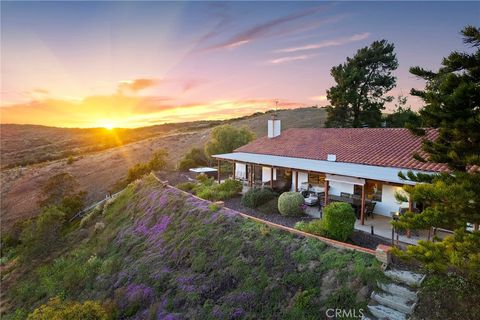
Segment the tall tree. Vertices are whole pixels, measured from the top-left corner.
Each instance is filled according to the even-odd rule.
[[[425,127],[432,127],[439,128],[439,134],[436,141],[424,141],[424,149],[429,155],[428,159],[424,159],[448,164],[453,170],[466,172],[468,165],[480,165],[480,29],[473,26],[467,26],[462,31],[464,38],[464,43],[472,46],[475,52],[453,52],[442,61],[442,67],[436,72],[417,67],[410,68],[410,72],[426,81],[426,86],[424,90],[411,89],[411,94],[422,98],[425,102],[425,106],[420,111]],[[425,130],[417,129],[416,133],[421,135],[425,134]]]
[[[392,76],[392,71],[396,70],[398,66],[398,62],[394,50],[394,45],[384,40],[373,42],[370,46],[359,49],[353,58],[347,58],[346,62],[332,68],[330,72],[337,84],[327,91],[327,96],[331,105],[327,107],[328,116],[326,123],[326,127],[360,127],[364,126],[377,127],[381,125],[382,112],[385,102],[392,101],[393,97],[385,95],[396,85],[396,77]]]
[[[425,101],[425,106],[420,112],[423,123],[427,126],[438,128],[438,136],[433,140],[424,140],[423,145],[426,157],[416,157],[421,160],[428,160],[447,164],[451,168],[451,173],[434,176],[416,175],[409,173],[408,178],[419,182],[431,182],[404,188],[414,201],[424,203],[425,209],[417,215],[409,212],[393,223],[395,227],[403,229],[423,229],[446,226],[456,229],[454,235],[434,243],[420,241],[418,246],[410,246],[406,252],[397,254],[423,261],[426,267],[435,270],[447,270],[452,267],[468,276],[480,285],[480,231],[466,232],[466,225],[474,224],[476,230],[480,221],[480,173],[475,166],[480,165],[480,30],[472,25],[462,29],[465,43],[473,46],[474,52],[453,52],[442,61],[442,66],[437,73],[417,67],[411,68],[412,73],[426,80],[427,84],[424,90],[412,90],[412,94],[419,96]],[[412,128],[413,133],[424,135],[426,130],[419,128]],[[403,179],[408,177],[399,174]]]
[[[211,133],[210,138],[205,147],[205,151],[208,156],[215,155],[213,154],[230,153],[235,149],[248,143],[255,138],[255,134],[246,127],[241,128],[237,128],[230,125],[223,125],[214,128]]]
[[[396,103],[394,112],[389,114],[385,115],[383,119],[387,127],[395,128],[416,127],[420,127],[422,123],[422,120],[419,114],[411,109],[407,104],[407,98],[401,95],[398,95]]]

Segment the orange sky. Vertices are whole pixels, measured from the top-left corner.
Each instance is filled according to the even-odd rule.
[[[405,94],[411,107],[418,108],[422,102],[409,94],[411,88],[420,88],[425,84],[408,73],[408,68],[417,65],[435,70],[443,57],[455,49],[464,50],[464,45],[458,33],[464,25],[478,22],[478,4],[472,3],[437,2],[433,3],[341,2],[336,3],[318,2],[236,2],[165,2],[99,1],[45,2],[1,1],[1,123],[37,124],[66,127],[133,127],[205,119],[223,119],[241,116],[274,108],[277,99],[279,109],[328,104],[325,93],[334,83],[329,70],[375,40],[386,39],[394,43],[400,66],[394,73],[399,80],[391,95]]]

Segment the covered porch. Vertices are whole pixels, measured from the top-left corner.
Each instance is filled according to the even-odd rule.
[[[230,163],[233,168],[229,177],[244,181],[245,190],[254,187],[269,187],[281,192],[286,191],[302,192],[306,198],[306,204],[320,208],[333,201],[349,202],[356,210],[360,225],[364,225],[368,215],[374,215],[383,216],[390,220],[393,212],[398,212],[402,208],[413,208],[414,204],[410,202],[400,204],[395,197],[395,192],[402,192],[402,186],[405,182],[398,178],[398,173],[401,169],[362,165],[350,163],[341,163],[334,161],[324,161],[257,154],[241,153],[214,155],[218,162],[218,180],[221,176],[221,163],[226,161]]]
[[[419,240],[431,240],[433,233],[433,231],[429,234],[428,230],[422,230],[411,232],[408,234],[404,232],[396,232],[391,223],[392,219],[393,218],[375,214],[374,215],[365,220],[363,224],[357,219],[355,223],[355,229],[361,231],[387,239],[389,239],[392,243],[397,245],[401,243],[406,244],[416,245]],[[306,214],[317,219],[321,219],[322,215],[320,209],[316,207],[307,207]]]

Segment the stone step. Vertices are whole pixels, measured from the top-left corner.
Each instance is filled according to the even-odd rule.
[[[420,274],[408,271],[392,269],[393,270],[388,270],[384,272],[385,275],[391,279],[397,282],[405,284],[412,287],[419,287],[423,281],[425,277],[425,275]]]
[[[406,287],[392,283],[385,283],[377,282],[378,287],[382,290],[390,294],[399,296],[406,299],[406,300],[410,300],[414,302],[418,302],[417,292],[413,291]]]
[[[399,296],[394,295],[384,292],[377,292],[373,291],[371,295],[371,299],[379,303],[380,304],[404,313],[408,314],[412,314],[415,307],[415,302],[412,301]]]
[[[406,314],[390,308],[382,305],[368,305],[369,312],[375,317],[379,319],[386,320],[406,320],[407,318]]]

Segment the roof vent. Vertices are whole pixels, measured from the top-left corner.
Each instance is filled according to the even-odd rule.
[[[336,155],[334,154],[328,154],[327,157],[327,161],[330,161],[335,162],[336,160]]]

